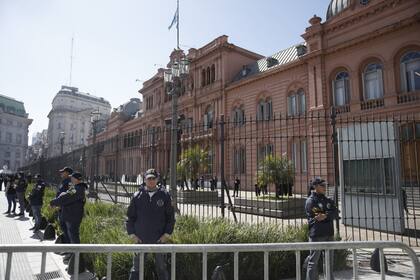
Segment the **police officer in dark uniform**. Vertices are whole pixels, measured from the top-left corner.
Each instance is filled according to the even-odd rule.
[[[86,200],[85,196],[85,192],[87,188],[86,184],[82,182],[82,174],[78,172],[74,172],[71,176],[71,180],[72,184],[66,192],[62,192],[57,198],[53,199],[50,203],[51,206],[56,206],[61,207],[61,218],[65,225],[67,231],[67,235],[71,244],[80,244],[80,234],[79,234],[81,222],[84,215],[84,207]]]
[[[134,241],[139,244],[147,244],[166,243],[173,231],[175,222],[175,217],[170,195],[162,188],[157,188],[157,173],[154,169],[150,169],[145,172],[146,186],[141,188],[134,195],[128,208],[126,226],[127,232]],[[156,268],[159,280],[169,280],[169,276],[167,267],[165,254],[155,254],[155,258]],[[139,257],[137,253],[133,259],[133,266],[130,273],[129,280],[138,280],[139,270]]]
[[[333,221],[338,218],[338,211],[333,200],[326,197],[326,181],[318,177],[312,180],[313,191],[306,201],[305,209],[308,220],[309,228],[309,242],[319,242],[334,241],[334,230]],[[318,273],[317,269],[321,251],[315,250],[311,250],[309,255],[306,260],[307,266],[306,280],[313,280],[318,279]],[[331,273],[333,270],[333,251],[330,251],[331,256],[330,261]],[[333,279],[333,275],[329,280]]]
[[[59,197],[61,193],[67,192],[71,183],[71,174],[73,173],[73,169],[69,167],[65,167],[58,171],[59,172],[62,179],[62,183],[59,186],[56,194],[56,198],[58,198]],[[59,207],[58,218],[61,229],[63,233],[63,236],[62,243],[66,243],[64,244],[70,243],[70,239],[68,235],[68,231],[67,230],[66,225],[61,216],[62,212],[61,207]]]
[[[32,209],[34,220],[35,218],[35,225],[29,230],[33,230],[35,232],[39,231],[41,223],[42,216],[41,214],[41,210],[43,203],[43,199],[45,187],[46,185],[39,174],[35,175],[36,182],[29,197],[29,201]]]
[[[27,183],[25,179],[24,174],[23,172],[19,172],[18,175],[18,182],[16,188],[16,193],[19,203],[20,213],[16,215],[19,216],[24,216],[24,212],[26,207],[25,202],[25,194],[27,187]]]
[[[237,176],[234,182],[234,192],[233,196],[235,196],[236,193],[236,197],[238,197],[240,186],[240,181],[238,177]]]

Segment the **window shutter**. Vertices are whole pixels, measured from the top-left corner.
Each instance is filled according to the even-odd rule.
[[[383,98],[384,96],[384,90],[383,83],[384,85],[383,76],[383,71],[382,69],[378,69],[377,72],[377,78],[379,94],[379,98]]]
[[[370,98],[366,85],[365,77],[366,79],[366,73],[364,72],[362,72],[361,77],[362,81],[363,95],[363,101],[369,100],[369,96]]]
[[[401,75],[401,89],[404,93],[408,92],[407,81],[406,65],[405,63],[401,63],[400,67]]]
[[[288,96],[287,99],[287,104],[288,110],[287,115],[290,116],[292,115],[292,107],[291,100],[291,96]]]

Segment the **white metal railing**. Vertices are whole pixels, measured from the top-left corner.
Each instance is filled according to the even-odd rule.
[[[70,252],[75,254],[74,273],[73,279],[78,280],[79,261],[80,253],[108,253],[107,258],[107,279],[111,280],[112,257],[112,253],[122,252],[123,253],[139,253],[139,279],[144,280],[144,259],[145,253],[167,253],[171,255],[171,279],[175,280],[176,268],[176,253],[202,253],[202,279],[207,279],[207,254],[219,252],[234,253],[234,279],[239,280],[239,253],[246,252],[264,252],[264,280],[269,280],[269,252],[290,251],[294,251],[296,256],[296,279],[302,279],[301,270],[301,251],[316,250],[321,250],[325,251],[325,255],[326,279],[330,279],[331,274],[329,262],[331,261],[330,256],[330,250],[351,250],[353,257],[353,279],[358,279],[357,249],[371,249],[378,248],[380,255],[380,271],[381,279],[385,279],[385,274],[384,249],[397,248],[405,252],[412,262],[413,266],[413,279],[420,280],[420,262],[414,250],[404,243],[398,242],[327,242],[305,243],[269,243],[247,244],[199,244],[173,245],[169,244],[137,245],[112,245],[106,244],[96,245],[86,244],[60,245],[56,244],[48,245],[43,245],[39,244],[29,245],[13,244],[9,245],[0,245],[0,253],[7,253],[6,274],[6,279],[10,279],[12,260],[13,253],[32,252],[38,252],[42,254],[41,273],[45,273],[46,259],[47,252]]]

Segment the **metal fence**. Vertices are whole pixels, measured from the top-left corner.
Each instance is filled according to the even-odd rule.
[[[197,253],[201,254],[202,260],[202,279],[206,280],[208,272],[207,261],[208,254],[215,253],[233,253],[234,259],[233,279],[239,279],[239,268],[240,260],[239,256],[241,253],[258,252],[263,252],[264,256],[263,268],[264,274],[264,280],[270,279],[269,270],[269,263],[270,253],[291,251],[295,252],[296,274],[296,279],[302,279],[302,266],[301,252],[311,250],[321,250],[325,252],[324,264],[326,269],[325,273],[326,279],[330,279],[332,273],[330,263],[332,260],[330,256],[331,251],[336,250],[352,250],[352,255],[353,279],[359,279],[358,254],[357,250],[378,248],[380,255],[380,271],[381,279],[385,279],[385,270],[384,249],[397,248],[409,257],[412,263],[412,279],[420,280],[420,263],[414,251],[405,244],[398,242],[318,242],[314,243],[247,244],[200,244],[178,245],[112,245],[108,244],[102,245],[80,244],[82,245],[49,245],[47,246],[39,244],[31,245],[0,245],[0,253],[7,253],[7,259],[5,273],[5,279],[10,279],[11,273],[13,254],[24,252],[42,252],[41,274],[45,273],[46,259],[47,252],[70,252],[75,254],[74,274],[72,279],[78,280],[79,276],[79,267],[80,253],[107,253],[107,275],[106,279],[111,280],[112,262],[112,253],[139,253],[139,279],[144,280],[145,253],[166,253],[170,254],[170,263],[171,279],[176,280],[176,255],[182,253]]]
[[[335,110],[331,113],[313,112],[303,115],[279,115],[268,110],[265,114],[254,117],[235,112],[233,119],[215,119],[207,114],[203,122],[197,123],[181,116],[177,130],[178,139],[178,179],[176,195],[178,208],[181,213],[201,217],[223,217],[240,222],[255,223],[267,222],[278,223],[285,226],[299,226],[306,223],[304,204],[308,194],[308,183],[314,176],[321,176],[329,182],[328,192],[338,205],[341,218],[335,228],[345,240],[399,240],[415,246],[419,246],[420,224],[418,215],[420,208],[420,114],[371,114],[353,115],[341,110]],[[164,126],[147,126],[103,140],[103,135],[97,135],[98,142],[91,145],[56,158],[39,161],[23,168],[27,172],[40,173],[48,180],[58,182],[57,168],[67,165],[83,172],[88,180],[94,181],[100,199],[116,203],[129,203],[130,197],[143,182],[142,173],[153,166],[160,172],[161,183],[169,189],[170,143],[171,128],[169,119]]]

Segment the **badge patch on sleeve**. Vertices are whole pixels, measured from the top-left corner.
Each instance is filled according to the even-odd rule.
[[[157,205],[158,207],[162,207],[164,205],[164,201],[162,199],[158,199],[160,200],[157,200]]]

